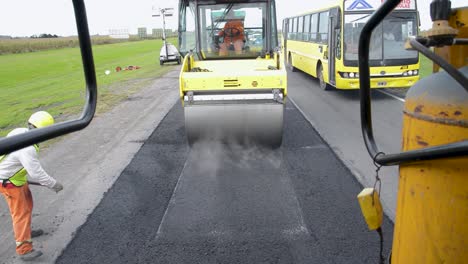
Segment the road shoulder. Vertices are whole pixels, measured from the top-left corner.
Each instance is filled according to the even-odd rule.
[[[86,129],[67,136],[49,148],[41,157],[43,165],[47,172],[64,184],[64,189],[61,193],[56,194],[46,188],[36,187],[31,187],[35,201],[33,215],[33,228],[43,228],[46,234],[34,241],[35,247],[43,251],[45,255],[38,260],[43,263],[53,263],[72,239],[76,231],[87,219],[89,215],[99,203],[106,192],[113,184],[120,174],[178,99],[178,89],[175,85],[179,72],[175,70],[154,81],[151,85],[132,95],[109,112],[96,117]],[[11,220],[5,201],[0,203],[0,241],[11,241],[3,246],[0,250],[1,263],[13,263],[17,261],[11,224]]]

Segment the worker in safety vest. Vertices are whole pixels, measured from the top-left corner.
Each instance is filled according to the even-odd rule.
[[[31,230],[31,221],[33,205],[33,199],[28,184],[28,177],[32,181],[49,188],[57,193],[63,189],[62,184],[57,181],[46,173],[39,162],[38,155],[39,149],[38,145],[33,145],[13,152],[6,155],[0,156],[0,191],[6,199],[11,214],[16,245],[16,251],[22,260],[29,261],[37,258],[42,255],[42,251],[34,250],[31,238],[42,235],[43,230]],[[40,111],[35,113],[29,118],[28,123],[29,128],[17,128],[10,132],[7,136],[12,136],[23,133],[31,129],[46,127],[54,123],[53,117],[48,113],[44,111]]]
[[[227,17],[228,21],[226,23],[223,28],[218,34],[218,36],[223,37],[223,42],[219,46],[219,56],[225,56],[228,54],[228,50],[234,50],[236,54],[241,54],[245,42],[245,38],[244,25],[242,19],[235,18],[234,14],[231,9]]]

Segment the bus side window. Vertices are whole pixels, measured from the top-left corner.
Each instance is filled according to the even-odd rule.
[[[303,41],[309,41],[310,39],[310,15],[306,15],[304,19],[304,26]]]
[[[325,44],[327,42],[328,38],[328,24],[329,20],[328,19],[329,15],[328,11],[326,12],[324,12],[320,13],[319,24],[319,41]]]
[[[318,21],[318,14],[312,14],[311,19],[310,41],[313,42],[317,40]]]
[[[283,39],[286,39],[287,37],[287,31],[288,33],[287,24],[287,19],[284,19],[283,22],[282,29],[282,33]]]
[[[296,40],[297,40],[297,32],[298,18],[296,17],[292,20],[294,21],[293,28],[293,38],[291,39]]]
[[[297,29],[298,33],[296,39],[297,40],[302,41],[303,39],[303,25],[304,17],[298,17],[298,31]]]

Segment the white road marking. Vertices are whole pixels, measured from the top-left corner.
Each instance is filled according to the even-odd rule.
[[[387,95],[391,97],[404,103],[405,101],[406,100],[390,93],[379,89],[374,89],[377,91]]]

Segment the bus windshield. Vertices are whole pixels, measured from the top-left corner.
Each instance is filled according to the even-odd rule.
[[[369,58],[370,60],[370,66],[387,66],[417,63],[418,57],[417,51],[404,49],[404,43],[408,37],[416,35],[417,32],[416,25],[417,27],[416,12],[393,12],[385,18],[383,22],[373,31],[370,44]],[[370,17],[370,14],[345,14],[344,37],[344,62],[346,66],[357,66],[358,56],[358,46],[359,36],[363,27]]]
[[[239,58],[255,58],[266,49],[266,42],[265,37],[266,33],[267,3],[232,3],[230,4],[200,5],[199,10],[200,49],[204,58],[224,58],[228,57]]]

